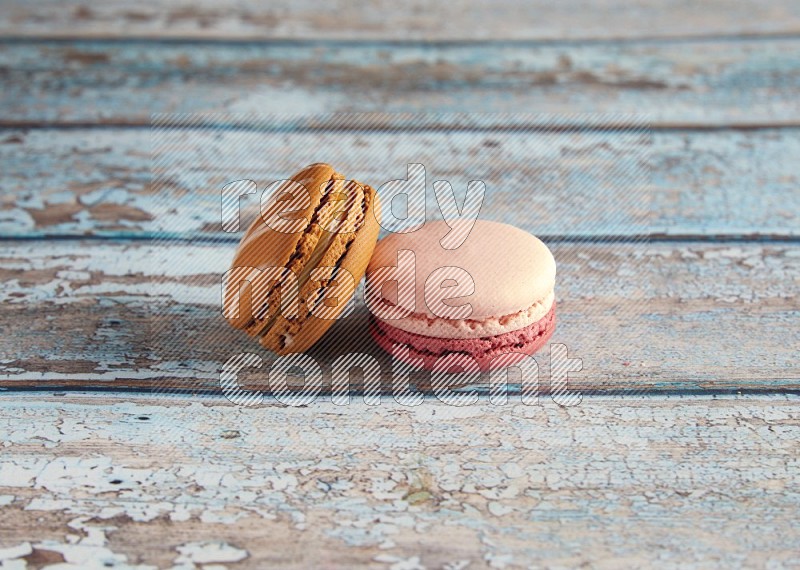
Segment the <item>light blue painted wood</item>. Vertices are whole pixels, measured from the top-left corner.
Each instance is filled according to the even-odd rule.
[[[313,568],[344,559],[350,567],[386,567],[409,559],[427,568],[483,567],[485,561],[510,561],[515,566],[661,567],[665,561],[680,567],[792,566],[800,546],[795,524],[800,498],[793,490],[800,474],[796,457],[800,403],[797,396],[587,399],[576,407],[477,404],[462,409],[431,402],[409,409],[389,401],[374,407],[357,400],[347,407],[321,402],[302,408],[272,405],[249,410],[193,397],[159,399],[127,394],[54,396],[28,393],[0,396],[0,428],[7,442],[0,457],[0,492],[7,516],[1,560],[11,566],[34,545],[115,562],[114,566],[169,567],[175,560],[220,561],[233,568]]]
[[[418,44],[325,42],[273,43],[155,43],[142,41],[91,42],[15,41],[0,43],[0,65],[5,69],[0,94],[0,123],[29,122],[148,124],[151,112],[220,112],[297,113],[347,111],[467,111],[571,113],[648,113],[656,126],[799,124],[800,38],[739,40],[715,39],[652,42],[492,43]]]
[[[487,199],[480,217],[509,222],[539,234],[562,238],[647,235],[796,238],[800,227],[800,129],[704,132],[661,132],[640,136],[615,132],[564,133],[455,131],[449,132],[317,132],[309,134],[274,132],[175,131],[158,136],[157,189],[151,186],[151,132],[143,129],[37,129],[29,131],[0,130],[0,178],[4,207],[0,212],[0,236],[13,237],[97,235],[118,238],[207,239],[236,242],[240,234],[220,233],[220,189],[231,180],[250,178],[262,189],[311,162],[327,160],[349,176],[376,186],[405,175],[408,161],[426,164],[430,218],[440,214],[432,192],[433,180],[449,179],[460,197],[468,180],[481,179],[487,183]],[[242,199],[242,211],[251,214],[258,209],[258,195]]]
[[[800,11],[793,0],[772,0],[768,3],[758,0],[706,0],[702,3],[661,0],[639,0],[634,4],[612,0],[596,0],[590,3],[580,0],[494,0],[490,2],[463,0],[415,5],[402,2],[343,2],[327,3],[316,0],[273,0],[267,4],[254,0],[111,0],[89,7],[83,0],[6,0],[0,16],[0,34],[8,36],[49,37],[98,37],[191,38],[197,40],[289,40],[404,41],[410,40],[441,41],[531,40],[544,41],[630,39],[650,40],[656,38],[771,35],[790,34],[800,32]]]
[[[583,392],[639,394],[656,393],[800,390],[800,375],[795,348],[800,344],[800,308],[795,277],[800,273],[800,253],[796,245],[680,243],[626,244],[582,244],[550,242],[557,264],[558,326],[552,341],[567,344],[571,358],[582,358],[583,371],[571,375],[570,386]],[[54,386],[144,389],[162,387],[189,390],[213,390],[219,387],[219,367],[230,357],[243,351],[260,353],[266,366],[242,376],[258,386],[266,386],[266,368],[274,360],[249,337],[229,327],[221,315],[221,276],[233,259],[235,245],[150,244],[146,242],[14,241],[5,245],[2,266],[4,281],[0,306],[0,327],[5,355],[0,365],[0,387],[17,388]],[[391,381],[391,361],[371,340],[366,329],[367,314],[359,291],[354,314],[340,320],[308,354],[320,362],[328,379],[332,360],[349,352],[367,352],[379,358],[385,383]],[[547,388],[548,351],[539,355],[542,391]]]

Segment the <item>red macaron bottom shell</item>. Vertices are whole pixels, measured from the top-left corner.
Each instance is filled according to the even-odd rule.
[[[370,333],[379,346],[391,355],[396,345],[409,350],[399,350],[396,357],[406,363],[425,370],[432,370],[439,359],[450,354],[462,354],[470,356],[478,365],[482,371],[504,368],[517,363],[536,352],[545,345],[555,331],[555,302],[551,309],[542,319],[521,329],[489,337],[460,339],[430,337],[404,331],[373,317],[370,322]]]

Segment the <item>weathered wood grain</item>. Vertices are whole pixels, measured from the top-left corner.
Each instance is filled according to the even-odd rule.
[[[658,127],[800,125],[800,38],[731,41],[708,39],[677,41],[541,44],[490,43],[405,44],[309,43],[188,43],[133,41],[98,42],[94,41],[12,41],[0,43],[0,69],[3,88],[0,92],[0,125],[77,124],[149,124],[151,113],[206,112],[304,113],[355,111],[426,111],[574,113],[647,113]]]
[[[487,199],[481,215],[511,223],[541,235],[578,236],[653,234],[711,236],[797,236],[800,225],[800,129],[705,132],[654,132],[651,136],[609,131],[570,133],[457,131],[383,132],[259,132],[207,130],[168,130],[155,137],[142,129],[37,129],[29,131],[10,129],[0,132],[0,234],[5,236],[130,235],[164,235],[237,241],[238,235],[220,233],[220,190],[227,182],[250,177],[261,189],[312,162],[329,161],[350,176],[376,186],[407,175],[406,163],[420,162],[426,165],[430,217],[439,215],[431,187],[434,179],[450,179],[460,200],[467,180],[480,179],[487,183]],[[241,199],[243,210],[258,209],[258,194]]]
[[[646,39],[671,36],[746,35],[800,33],[800,11],[792,0],[761,2],[754,0],[713,0],[700,3],[645,0],[629,3],[607,0],[588,3],[580,0],[549,2],[542,0],[498,0],[490,2],[454,2],[440,3],[373,1],[320,3],[313,0],[284,0],[261,3],[254,1],[213,0],[160,2],[156,0],[117,0],[94,4],[80,0],[27,2],[23,0],[6,0],[0,20],[0,34],[39,37],[93,37],[126,36],[162,38],[175,37],[206,39],[297,39],[394,40],[421,39],[430,41],[492,39],[501,41],[519,39],[549,40],[639,38]]]
[[[412,409],[386,401],[381,406],[317,404],[304,408],[268,407],[244,410],[212,400],[143,397],[136,395],[61,397],[23,393],[0,397],[0,428],[4,445],[0,461],[0,564],[24,560],[35,566],[64,560],[83,567],[87,558],[121,567],[169,567],[177,562],[220,563],[231,568],[366,566],[377,568],[676,567],[795,567],[800,544],[797,528],[800,424],[800,400],[797,396],[585,399],[578,407],[479,404],[458,409],[429,401]]]
[[[566,343],[571,357],[583,359],[583,371],[571,374],[570,386],[582,392],[615,393],[800,389],[800,377],[796,349],[800,342],[800,252],[796,245],[679,243],[592,243],[550,242],[558,264],[558,327],[552,343]],[[230,357],[245,351],[262,355],[264,367],[242,372],[241,384],[261,391],[269,387],[268,369],[274,359],[245,335],[230,328],[221,316],[221,275],[228,267],[236,244],[210,244],[126,242],[7,242],[0,263],[3,286],[0,329],[3,340],[0,369],[2,387],[94,387],[220,391],[219,370]],[[385,389],[391,387],[391,360],[377,349],[366,330],[367,314],[359,292],[353,314],[337,322],[322,341],[308,353],[321,364],[326,382],[330,382],[330,364],[341,355],[360,352],[374,355],[380,363]],[[549,391],[549,359],[547,353],[539,355],[541,393]],[[422,374],[411,379],[425,384],[429,376]]]

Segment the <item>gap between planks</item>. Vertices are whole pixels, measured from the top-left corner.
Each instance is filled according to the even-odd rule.
[[[30,121],[26,120],[0,119],[0,129],[11,130],[93,130],[114,129],[151,130],[156,128],[153,124],[135,120],[99,119],[93,121],[67,120]],[[800,120],[777,120],[763,123],[737,122],[705,124],[672,122],[659,122],[646,125],[647,132],[670,133],[678,133],[751,132],[800,128]],[[381,133],[431,132],[459,132],[514,133],[529,126],[522,124],[507,128],[500,126],[491,126],[484,129],[472,127],[461,128],[457,126],[443,124],[425,129],[417,127],[409,128],[389,125],[361,128],[331,127],[304,127],[303,131],[323,134],[334,133],[368,134]],[[240,124],[218,124],[210,123],[198,126],[165,123],[158,127],[173,130],[183,130],[210,131],[231,128],[239,132],[278,133],[290,133],[295,131],[294,127],[250,127]],[[535,128],[537,132],[552,133],[624,132],[626,127],[619,127],[617,122],[598,122],[590,125],[575,124],[561,127]],[[198,111],[198,115],[207,114]],[[209,115],[216,114],[209,111]]]
[[[104,34],[81,35],[72,33],[48,34],[22,34],[0,33],[0,45],[29,44],[37,42],[54,44],[93,43],[114,45],[119,44],[140,44],[149,45],[158,44],[182,46],[210,45],[227,46],[273,46],[333,48],[340,47],[388,48],[399,47],[513,47],[568,46],[619,44],[641,45],[660,44],[750,42],[800,39],[800,26],[793,30],[732,33],[713,33],[700,35],[678,34],[645,37],[607,36],[558,37],[537,39],[533,38],[472,38],[449,39],[443,38],[400,38],[396,39],[372,38],[356,39],[338,38],[320,39],[310,38],[234,36],[201,37],[183,36],[110,35]]]
[[[643,245],[665,243],[689,243],[693,242],[715,244],[775,244],[800,245],[800,235],[788,231],[780,233],[761,232],[739,233],[689,233],[671,234],[663,233],[641,234],[612,234],[585,235],[563,234],[537,234],[538,238],[548,243],[599,244],[639,244]],[[173,234],[158,232],[110,232],[98,231],[93,234],[82,235],[61,233],[32,232],[26,235],[0,235],[0,242],[67,242],[150,243],[154,245],[184,244],[233,245],[240,243],[241,237],[240,233],[207,233],[195,235]]]
[[[467,41],[520,40],[524,41],[597,40],[702,37],[757,37],[800,33],[800,15],[793,0],[774,0],[767,2],[756,0],[711,0],[701,3],[640,0],[633,5],[615,0],[599,0],[590,4],[579,0],[552,2],[537,0],[496,0],[489,3],[459,1],[419,5],[391,2],[340,2],[323,4],[315,0],[277,0],[268,4],[227,0],[176,0],[167,4],[155,0],[120,0],[90,5],[81,0],[26,2],[22,0],[8,0],[0,20],[0,34],[38,38],[66,36],[96,38],[118,35],[150,39],[185,38],[192,40],[269,39],[305,40],[310,38],[329,40],[384,41],[410,38],[419,41]]]

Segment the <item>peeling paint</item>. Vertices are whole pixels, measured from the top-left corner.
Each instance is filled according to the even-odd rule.
[[[246,550],[236,548],[224,542],[192,542],[177,547],[177,550],[181,555],[175,559],[176,564],[185,564],[187,563],[196,564],[223,563],[228,562],[238,562],[247,558],[248,554]]]
[[[647,252],[637,245],[555,243],[551,245],[559,262],[560,321],[555,340],[567,343],[572,353],[583,359],[585,372],[570,376],[575,388],[638,391],[707,388],[781,389],[796,387],[799,371],[794,345],[800,344],[800,330],[795,324],[800,307],[794,275],[800,273],[800,258],[789,254],[797,248],[792,244],[752,244],[666,243],[650,244]],[[88,247],[84,243],[58,242],[43,249],[27,241],[8,246],[0,268],[0,276],[6,278],[0,297],[12,326],[20,320],[30,320],[31,326],[6,339],[6,352],[17,358],[0,360],[0,373],[4,381],[25,384],[148,386],[165,381],[172,387],[218,390],[220,364],[230,356],[229,347],[251,347],[220,318],[220,276],[229,264],[232,249],[206,244],[102,243]],[[367,312],[358,293],[356,312],[331,330],[331,339],[339,335],[349,342],[347,350],[374,350],[360,325]],[[330,342],[314,354],[328,367],[332,358]],[[255,385],[266,385],[266,370],[253,373]],[[377,352],[387,383],[390,363]],[[176,354],[175,338],[192,338],[192,342],[180,343],[181,352]],[[603,270],[591,270],[592,260],[603,260]],[[749,261],[756,257],[764,267],[756,271]],[[619,275],[634,270],[637,280]],[[690,264],[683,260],[688,253],[696,257]],[[71,336],[58,333],[64,330],[75,331]],[[706,333],[712,324],[716,335]],[[462,413],[475,413],[468,406]]]
[[[424,163],[431,173],[452,171],[457,163],[472,171],[477,163],[492,163],[498,149],[484,146],[485,137],[471,137],[461,142],[453,132],[403,134],[401,129],[363,133],[290,132],[278,141],[282,150],[273,154],[269,169],[250,157],[254,147],[266,152],[264,133],[197,131],[162,134],[164,145],[152,144],[149,130],[38,129],[28,133],[21,145],[0,145],[0,157],[5,165],[0,182],[12,198],[0,214],[0,227],[9,230],[6,235],[29,236],[49,234],[125,236],[130,234],[168,237],[222,236],[219,229],[219,189],[232,178],[255,177],[261,188],[327,153],[328,160],[345,168],[357,158],[354,170],[373,169],[363,175],[376,185],[393,177],[386,172],[404,165],[411,157]],[[562,193],[540,191],[536,196],[536,217],[531,218],[530,195],[514,191],[532,180],[541,190],[552,186],[552,177],[569,179],[569,175],[541,164],[563,164],[562,151],[572,174],[582,163],[607,160],[607,147],[573,140],[576,135],[547,135],[539,131],[493,134],[493,143],[502,148],[505,170],[480,174],[487,184],[491,217],[541,234],[562,235],[567,227],[573,232],[606,235],[654,233],[708,235],[796,235],[800,210],[795,192],[800,175],[795,157],[800,153],[799,129],[766,129],[753,131],[655,132],[644,146],[626,145],[619,134],[608,137],[608,145],[625,158],[616,165],[646,161],[652,175],[640,185],[652,185],[652,193],[634,201],[627,184],[603,185],[592,175],[570,190],[573,201],[597,206],[591,217],[580,208],[560,208]],[[228,110],[244,111],[247,106],[265,114],[264,101],[278,102],[262,84],[258,93],[247,90],[236,97]],[[156,185],[151,185],[151,151],[160,149]],[[42,172],[49,174],[48,184],[41,188]],[[788,103],[799,112],[793,91]],[[29,97],[10,97],[29,106]],[[538,144],[543,135],[552,138],[547,144]],[[440,101],[450,112],[453,101]],[[394,120],[390,114],[384,118],[386,127]],[[453,148],[452,154],[435,151],[442,148]],[[251,209],[257,200],[243,200]],[[293,91],[280,87],[282,96]],[[556,105],[564,104],[559,94]]]
[[[787,560],[771,546],[800,547],[791,524],[798,497],[786,492],[800,476],[800,463],[795,460],[800,439],[800,406],[797,395],[778,397],[727,397],[586,399],[574,408],[516,406],[501,414],[484,402],[471,414],[427,400],[425,421],[392,408],[353,404],[343,415],[331,404],[300,408],[269,406],[256,410],[179,398],[162,401],[134,396],[131,402],[63,399],[33,402],[0,396],[0,431],[9,435],[0,460],[0,493],[23,521],[44,514],[65,518],[65,539],[44,541],[19,533],[11,548],[23,543],[62,554],[69,565],[93,557],[131,565],[116,545],[128,525],[202,525],[222,537],[228,530],[266,526],[310,544],[328,543],[385,566],[464,567],[513,567],[526,560],[555,560],[576,555],[575,566],[587,555],[638,557],[645,566],[664,552],[682,552],[681,561],[735,561],[758,552],[777,562]],[[234,557],[247,561],[269,553],[269,541],[247,539],[242,541],[201,539],[172,543],[174,565],[233,564]],[[653,532],[675,535],[662,549],[639,549]],[[719,543],[720,533],[740,535],[737,544]],[[225,430],[237,430],[238,438],[223,438]],[[623,533],[625,545],[613,542]]]

